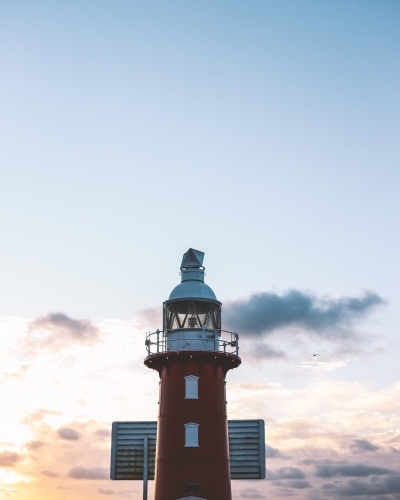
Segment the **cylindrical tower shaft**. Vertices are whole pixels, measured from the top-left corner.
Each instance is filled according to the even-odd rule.
[[[241,360],[236,356],[215,352],[187,351],[157,355],[146,359],[146,365],[158,370],[160,375],[160,395],[157,440],[155,500],[176,500],[194,494],[198,497],[210,500],[231,500],[231,492],[229,462],[229,451],[225,388],[225,375],[228,370],[239,365]]]

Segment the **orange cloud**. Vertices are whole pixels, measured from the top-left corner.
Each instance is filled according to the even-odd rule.
[[[17,463],[21,461],[24,457],[21,455],[15,452],[9,451],[4,451],[0,452],[0,467],[15,467]]]

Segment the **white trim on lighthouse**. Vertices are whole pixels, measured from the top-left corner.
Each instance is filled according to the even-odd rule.
[[[197,424],[192,422],[190,423],[184,424],[185,430],[185,447],[197,447],[199,446],[198,441],[198,432],[199,424]]]

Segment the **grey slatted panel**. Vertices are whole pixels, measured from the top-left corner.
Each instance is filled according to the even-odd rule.
[[[265,479],[265,451],[264,420],[228,420],[228,430],[230,454],[230,467],[231,479]]]
[[[110,478],[117,480],[143,480],[144,436],[148,436],[148,480],[154,479],[155,469],[156,436],[157,432],[157,422],[113,422],[112,427],[112,441]]]
[[[149,436],[149,480],[154,479],[155,465],[157,422],[113,422],[112,428],[111,467],[110,475],[111,479],[139,480],[143,479],[143,436]],[[228,420],[228,427],[230,458],[230,465],[231,479],[265,479],[265,447],[264,420]]]

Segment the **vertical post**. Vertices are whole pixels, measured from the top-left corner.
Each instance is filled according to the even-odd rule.
[[[143,461],[144,459],[143,466],[143,500],[147,500],[148,496],[147,494],[148,490],[148,438],[146,435],[144,438],[144,456]]]
[[[159,353],[159,334],[160,332],[158,328],[156,332],[157,334],[157,353]]]

